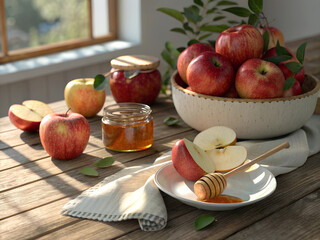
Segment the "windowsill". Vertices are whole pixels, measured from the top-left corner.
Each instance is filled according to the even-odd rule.
[[[119,56],[120,51],[138,46],[138,43],[132,43],[132,42],[116,40],[107,43],[95,45],[48,55],[4,64],[0,66],[0,85],[10,83],[21,81],[25,79],[36,77],[53,73],[58,71],[62,71],[78,67],[86,66],[105,61],[112,58]]]

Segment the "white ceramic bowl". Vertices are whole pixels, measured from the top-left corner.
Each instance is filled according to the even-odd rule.
[[[201,131],[213,126],[227,126],[235,130],[238,139],[262,139],[281,136],[289,133],[301,128],[312,115],[315,110],[320,87],[319,80],[313,76],[307,75],[302,87],[304,93],[298,96],[282,98],[266,99],[244,99],[217,97],[200,94],[195,93],[184,88],[178,84],[181,80],[177,71],[171,76],[172,90],[172,96],[175,107],[179,115],[185,123],[196,130]]]

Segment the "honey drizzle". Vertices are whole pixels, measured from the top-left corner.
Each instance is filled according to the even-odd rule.
[[[216,203],[238,203],[243,202],[243,200],[237,197],[232,196],[228,195],[222,195],[206,200],[200,202]],[[198,201],[200,201],[199,199]]]

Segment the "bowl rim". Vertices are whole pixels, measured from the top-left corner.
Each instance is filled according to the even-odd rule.
[[[305,98],[315,94],[316,93],[320,90],[320,82],[314,75],[310,74],[305,74],[305,77],[307,77],[311,79],[316,83],[315,87],[311,90],[305,93],[298,95],[294,96],[277,98],[263,99],[254,99],[236,98],[232,98],[213,96],[202,94],[196,93],[192,91],[186,89],[177,84],[175,80],[175,76],[179,73],[176,69],[171,76],[171,83],[173,87],[182,92],[186,94],[201,98],[205,98],[206,99],[222,101],[227,102],[245,102],[249,103],[249,102],[253,103],[257,102],[282,102]]]

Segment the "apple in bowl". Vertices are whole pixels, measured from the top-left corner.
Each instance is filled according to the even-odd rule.
[[[43,102],[35,100],[27,100],[20,104],[15,104],[11,105],[8,111],[8,116],[12,124],[16,126],[18,128],[25,131],[30,131],[30,132],[39,130],[39,127],[42,119],[47,115],[53,113],[53,111],[48,105]]]

